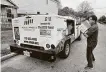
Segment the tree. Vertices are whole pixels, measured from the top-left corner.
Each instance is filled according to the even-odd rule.
[[[100,17],[98,21],[101,23],[102,23],[106,24],[106,16],[104,15]]]
[[[83,1],[78,7],[78,16],[81,17],[87,17],[93,14],[94,14],[93,9],[87,1]]]
[[[59,9],[58,15],[67,16],[75,17],[75,11],[73,9],[68,7],[64,7],[63,9]]]
[[[64,7],[64,8],[59,10],[58,15],[67,16],[69,16],[69,8],[68,7]]]

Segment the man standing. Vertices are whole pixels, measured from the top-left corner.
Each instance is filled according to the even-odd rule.
[[[87,37],[87,51],[86,55],[88,64],[87,65],[85,68],[86,69],[94,68],[93,67],[92,61],[95,61],[95,58],[93,54],[93,51],[97,44],[98,40],[98,31],[97,18],[95,15],[93,15],[89,17],[89,22],[91,25],[91,26],[86,33],[87,34],[83,34]]]

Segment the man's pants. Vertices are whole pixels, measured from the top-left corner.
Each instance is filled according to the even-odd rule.
[[[93,53],[94,48],[92,47],[87,47],[87,54],[86,54],[88,65],[89,67],[93,67],[92,61],[95,60]]]

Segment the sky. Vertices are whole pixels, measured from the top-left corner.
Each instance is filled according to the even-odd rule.
[[[81,2],[82,3],[84,1],[88,1],[92,7],[93,9],[94,7],[94,10],[95,14],[99,17],[105,14],[106,16],[106,0],[60,0],[62,5],[62,7],[68,6],[69,7],[75,9],[73,10],[77,10],[77,8]],[[18,7],[19,5],[19,9],[24,10],[24,9],[26,6],[29,7],[29,8],[31,7],[26,5],[29,5],[29,3],[34,3],[30,1],[32,0],[12,0]]]
[[[97,16],[100,17],[100,16],[105,14],[106,16],[106,0],[61,0],[62,5],[63,7],[67,6],[74,9],[75,10],[77,10],[77,8],[81,2],[82,3],[84,1],[88,1],[92,7],[93,9],[94,7],[94,11]]]

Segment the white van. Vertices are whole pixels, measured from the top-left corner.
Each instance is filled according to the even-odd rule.
[[[19,54],[23,54],[29,56],[39,58],[44,60],[55,61],[57,55],[58,55],[63,58],[67,58],[69,56],[71,44],[75,39],[79,39],[80,41],[80,27],[79,29],[80,24],[77,24],[75,19],[70,17],[66,17],[55,15],[31,15],[27,16],[16,18],[12,20],[13,32],[14,44],[10,45],[11,52],[15,52]],[[69,29],[70,28],[72,29]]]

